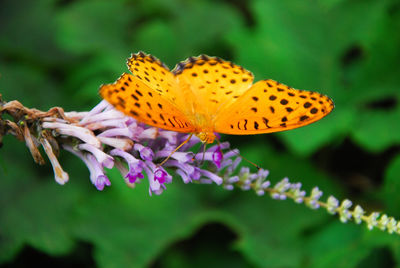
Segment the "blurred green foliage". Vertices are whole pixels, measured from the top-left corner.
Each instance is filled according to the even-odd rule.
[[[180,60],[202,53],[219,56],[241,65],[255,74],[256,80],[271,78],[300,89],[315,90],[333,97],[336,107],[332,114],[315,124],[285,133],[243,137],[223,136],[247,157],[270,171],[272,183],[287,175],[293,181],[301,181],[308,190],[317,185],[328,195],[333,194],[340,198],[348,197],[369,211],[384,211],[400,219],[400,63],[400,3],[395,0],[286,0],[209,1],[203,0],[144,0],[138,1],[50,0],[22,1],[2,0],[0,4],[0,92],[6,100],[17,99],[27,106],[45,110],[58,105],[68,110],[88,110],[100,100],[97,94],[98,85],[112,82],[126,69],[125,62],[130,53],[142,50],[158,57],[171,67]],[[12,137],[5,137],[0,154],[0,263],[5,267],[16,265],[23,267],[42,262],[58,265],[113,267],[224,267],[392,267],[400,265],[400,241],[397,235],[390,235],[353,224],[341,224],[335,217],[286,201],[282,202],[239,191],[227,192],[213,185],[185,185],[177,178],[161,196],[149,197],[145,183],[133,189],[126,187],[117,172],[109,171],[113,186],[100,193],[90,184],[87,170],[79,160],[63,151],[59,159],[70,176],[70,182],[62,187],[54,183],[51,166],[38,167],[34,164],[26,147]]]

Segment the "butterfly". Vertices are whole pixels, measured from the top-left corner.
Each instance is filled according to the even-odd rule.
[[[288,130],[304,126],[319,120],[331,112],[334,107],[332,100],[326,96],[315,92],[294,89],[278,82],[268,79],[253,83],[254,77],[252,73],[233,63],[219,58],[202,55],[195,57],[191,57],[177,64],[172,71],[158,59],[151,55],[141,52],[131,55],[127,62],[128,67],[132,74],[123,73],[115,83],[100,86],[99,94],[117,109],[139,121],[155,127],[178,132],[195,134],[204,143],[213,143],[216,137],[215,133],[242,135],[268,133]]]

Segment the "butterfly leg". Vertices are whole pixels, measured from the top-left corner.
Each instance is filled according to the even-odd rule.
[[[202,159],[200,163],[201,166],[204,162],[206,150],[206,145],[207,145],[206,143],[202,143],[201,146],[192,159],[193,161],[195,160],[197,155],[200,151],[202,149],[203,149],[202,152],[203,150],[202,155],[203,153]]]
[[[206,149],[207,144],[205,142],[203,145],[203,155],[201,163],[202,165],[204,162],[205,157]]]
[[[171,152],[167,158],[162,161],[159,165],[161,166],[176,152],[185,144],[190,140],[193,135],[193,133],[191,133],[188,138],[184,141]]]
[[[196,161],[195,160],[197,156],[201,150],[205,151],[205,145],[203,142],[195,154],[192,158],[192,161]]]

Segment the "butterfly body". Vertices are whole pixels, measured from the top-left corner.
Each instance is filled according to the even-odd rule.
[[[192,133],[199,137],[203,143],[212,143],[215,139],[215,133],[221,133],[237,135],[268,133],[287,130],[303,126],[319,120],[329,113],[334,107],[333,103],[328,97],[318,93],[309,91],[297,90],[269,79],[260,81],[253,84],[253,77],[252,73],[230,62],[214,57],[203,55],[196,57],[191,57],[180,63],[171,71],[160,61],[151,55],[140,52],[128,59],[128,66],[132,74],[124,73],[114,84],[104,85],[100,88],[100,95],[119,110],[131,116],[144,123],[161,128],[186,133]]]

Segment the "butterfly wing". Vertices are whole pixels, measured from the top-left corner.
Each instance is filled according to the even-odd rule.
[[[194,131],[194,128],[184,114],[160,92],[150,87],[140,79],[130,74],[124,73],[114,84],[102,85],[99,91],[100,95],[117,109],[127,115],[133,117],[139,121],[155,127],[186,133],[190,133]]]
[[[221,107],[228,105],[233,102],[251,86],[253,79],[252,73],[230,62],[214,57],[210,57],[205,55],[201,55],[197,57],[191,57],[184,61],[176,65],[172,72],[178,81],[180,88],[189,88],[193,95],[195,102],[193,105],[196,112],[202,114],[215,115]]]
[[[139,52],[135,54],[132,54],[127,63],[129,69],[135,77],[139,79],[148,86],[156,91],[170,101],[182,111],[184,112],[191,109],[189,109],[187,100],[192,98],[191,93],[185,88],[180,88],[174,74],[170,72],[168,67],[157,58],[149,54],[143,52]]]
[[[241,135],[250,134],[258,134],[282,131],[296,128],[310,124],[322,118],[331,112],[334,107],[332,100],[326,96],[315,92],[298,90],[289,87],[272,80],[264,80],[256,83],[235,102],[220,112],[214,120],[215,131],[220,133]]]

